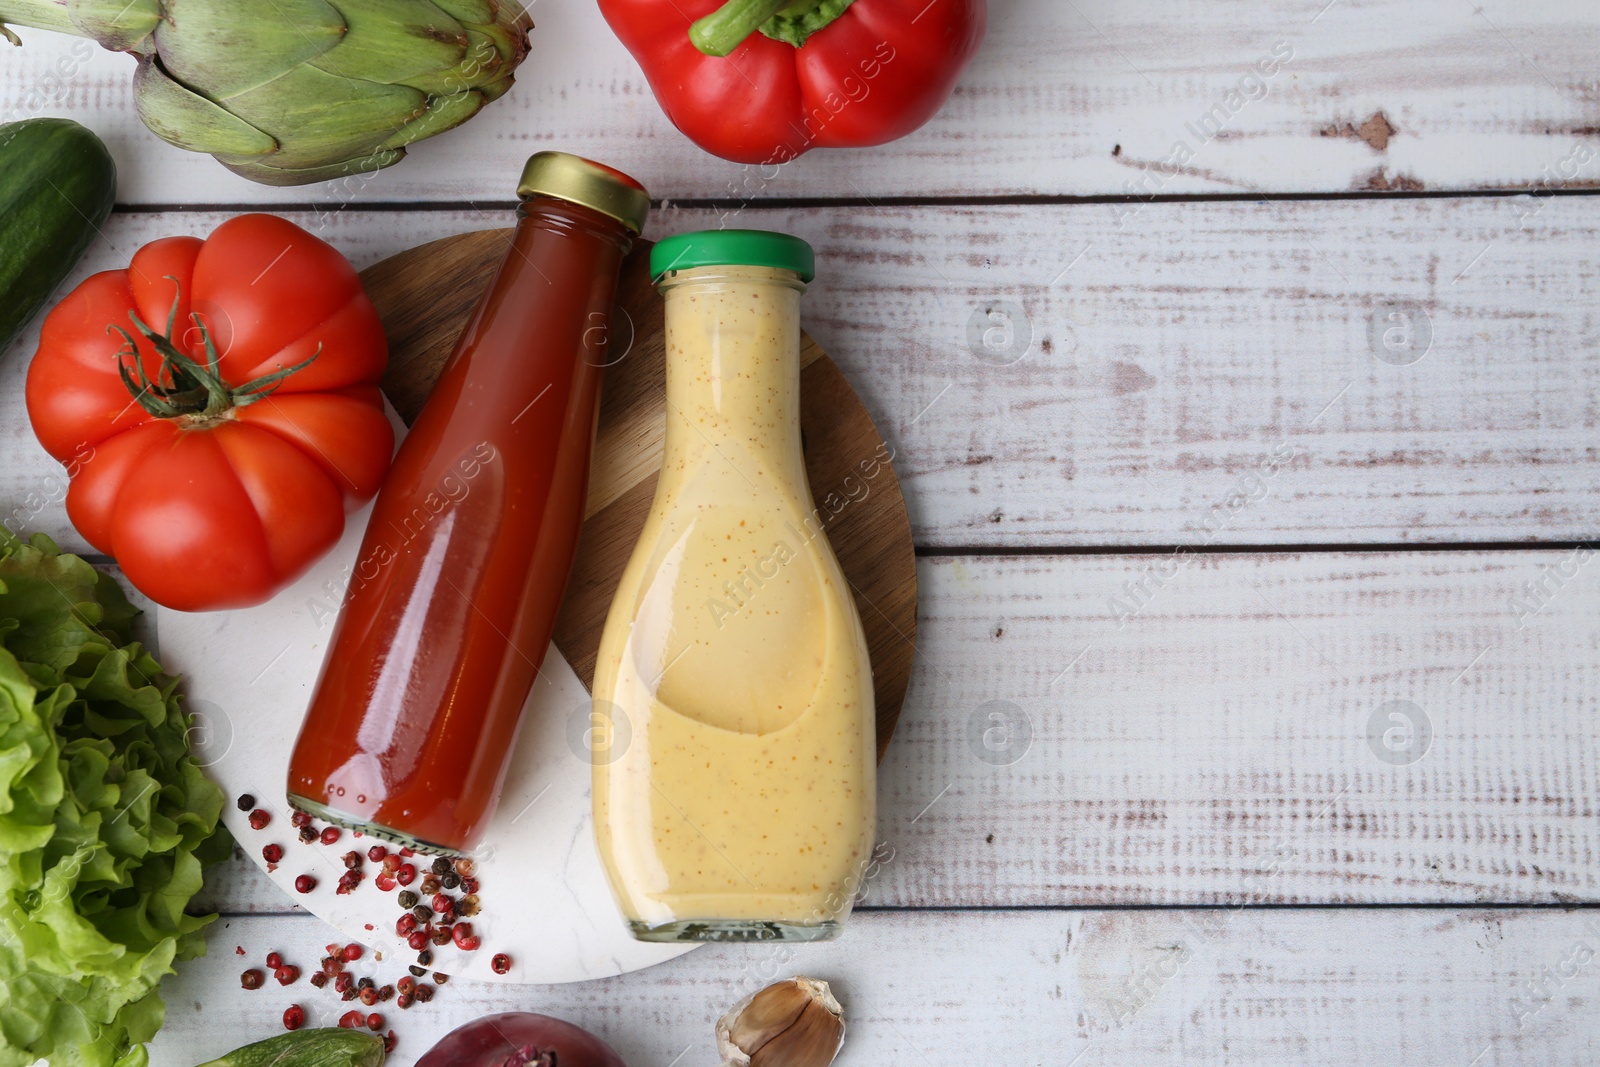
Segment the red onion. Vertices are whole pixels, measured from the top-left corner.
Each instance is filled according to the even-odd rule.
[[[458,1028],[447,1035],[418,1061],[416,1067],[581,1067],[627,1067],[614,1050],[601,1039],[570,1023],[535,1013],[512,1012],[483,1017]]]

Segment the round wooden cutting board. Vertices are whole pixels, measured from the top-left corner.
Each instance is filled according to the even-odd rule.
[[[836,365],[808,335],[802,338],[802,428],[806,465],[819,515],[852,589],[866,635],[874,673],[879,760],[886,751],[906,693],[913,659],[916,622],[916,562],[903,495],[888,457],[892,454],[862,403]],[[555,642],[586,687],[591,687],[600,636],[616,586],[648,513],[661,463],[664,428],[664,328],[662,303],[648,276],[649,242],[640,240],[624,265],[612,329],[586,517],[574,570],[555,632]],[[478,231],[446,238],[397,254],[361,272],[363,281],[381,317],[390,343],[390,364],[382,387],[408,426],[423,405],[458,336],[508,248],[511,229]]]

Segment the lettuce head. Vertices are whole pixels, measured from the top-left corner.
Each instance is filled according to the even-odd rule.
[[[147,1042],[163,1023],[164,1008],[156,987],[175,962],[204,953],[203,929],[215,916],[190,916],[185,909],[202,884],[202,866],[226,855],[230,842],[217,825],[223,797],[189,753],[189,721],[174,693],[177,683],[131,635],[132,607],[114,580],[39,534],[25,542],[0,529],[0,1067],[24,1067],[45,1056],[54,1067],[143,1067]]]

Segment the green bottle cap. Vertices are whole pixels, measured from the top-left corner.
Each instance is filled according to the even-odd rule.
[[[728,229],[700,231],[666,238],[652,246],[650,262],[651,278],[655,280],[670,271],[710,266],[733,265],[761,266],[791,271],[799,275],[802,281],[811,282],[815,275],[815,259],[812,247],[802,239],[788,234],[759,230]]]

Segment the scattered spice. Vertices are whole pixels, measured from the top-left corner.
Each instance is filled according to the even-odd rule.
[[[241,987],[248,990],[260,989],[264,983],[265,977],[261,970],[252,968],[244,971],[241,976]]]
[[[301,874],[295,879],[294,886],[296,892],[303,894],[308,894],[314,890],[317,884],[317,880],[312,876],[308,874]]]
[[[256,804],[255,797],[250,794],[243,794],[238,797],[236,804],[238,809],[245,812],[249,812],[254,809]]]
[[[283,1013],[282,1021],[285,1029],[291,1031],[297,1030],[303,1026],[305,1021],[305,1011],[299,1004],[291,1004]]]
[[[497,974],[503,975],[509,972],[511,965],[511,958],[505,953],[496,953],[491,960],[491,969]]]
[[[262,855],[265,861],[271,864],[276,864],[282,860],[284,853],[282,845],[273,843],[264,846],[262,850]]]
[[[251,811],[248,817],[248,822],[252,829],[258,831],[263,829],[270,823],[271,819],[270,813],[262,809],[257,808]]]

